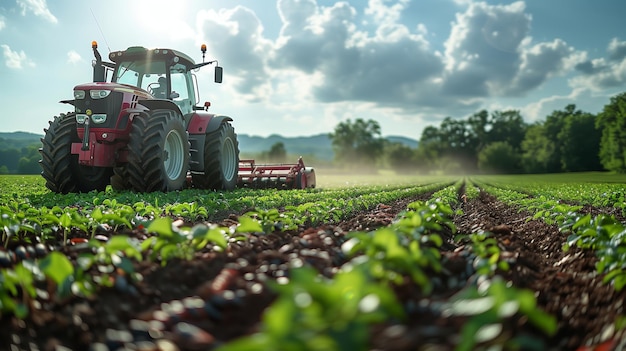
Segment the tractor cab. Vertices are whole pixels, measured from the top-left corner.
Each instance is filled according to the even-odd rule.
[[[169,100],[175,103],[184,116],[196,110],[204,109],[204,106],[196,106],[199,100],[197,82],[192,72],[203,66],[213,63],[217,63],[217,61],[204,62],[196,64],[192,58],[181,52],[169,49],[147,49],[139,46],[131,47],[123,51],[114,51],[109,54],[109,58],[113,63],[101,61],[97,48],[97,42],[92,44],[96,60],[94,64],[94,82],[106,81],[106,70],[112,71],[111,82],[139,88],[147,92],[155,99]],[[222,80],[222,67],[216,65],[214,81],[219,84]],[[203,55],[203,62],[206,49],[204,44],[201,48]]]

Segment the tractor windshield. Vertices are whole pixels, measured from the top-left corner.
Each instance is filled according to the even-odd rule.
[[[124,61],[117,64],[113,81],[122,84],[126,84],[146,89],[152,84],[158,84],[158,77],[164,77],[166,73],[166,66],[164,61]]]

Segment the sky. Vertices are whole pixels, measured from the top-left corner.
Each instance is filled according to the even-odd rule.
[[[529,0],[525,1],[421,0],[377,0],[347,1],[315,0],[165,0],[62,0],[0,0],[0,132],[26,131],[41,134],[55,115],[70,110],[58,101],[72,98],[73,86],[92,81],[92,39],[97,41],[104,58],[109,51],[123,50],[131,46],[177,49],[201,62],[200,44],[208,45],[207,59],[216,59],[224,69],[224,83],[215,85],[211,67],[197,71],[201,101],[211,101],[210,112],[231,116],[237,133],[260,136],[279,135],[290,137],[331,133],[338,123],[359,118],[378,121],[383,136],[402,136],[418,140],[425,126],[437,126],[445,117],[464,119],[481,110],[496,111],[519,110],[527,123],[544,120],[550,113],[573,103],[582,111],[598,114],[613,96],[626,91],[626,2],[622,0]]]

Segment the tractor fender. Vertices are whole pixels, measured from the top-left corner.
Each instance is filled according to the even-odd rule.
[[[179,107],[173,102],[169,100],[161,99],[140,99],[139,102],[142,105],[151,110],[159,109],[172,110],[176,112],[181,116],[183,115]]]
[[[234,120],[230,117],[222,115],[209,114],[211,113],[193,112],[190,117],[187,130],[190,135],[199,134],[205,134],[213,132],[217,130],[223,122],[233,121]]]
[[[190,162],[190,171],[195,172],[204,172],[204,162],[205,156],[204,154],[206,138],[209,133],[217,131],[222,124],[234,120],[227,116],[211,114],[204,112],[196,112],[185,116],[185,120],[189,119],[187,130],[189,134],[190,149],[191,153]]]

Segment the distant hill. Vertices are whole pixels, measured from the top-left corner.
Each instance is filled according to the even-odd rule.
[[[40,139],[44,136],[38,134],[26,132],[18,132],[4,133],[0,132],[0,149],[21,149],[21,148],[36,144],[38,147],[41,143]]]
[[[283,143],[288,153],[304,156],[305,155],[313,155],[318,158],[324,160],[332,160],[334,155],[332,148],[331,142],[327,134],[323,134],[304,137],[285,137],[278,135],[271,135],[267,137],[251,136],[244,134],[238,134],[239,148],[242,153],[258,153],[269,150],[275,144],[279,142]]]
[[[261,152],[269,150],[275,143],[282,142],[289,154],[303,155],[312,155],[322,160],[332,160],[334,156],[332,148],[332,144],[328,134],[322,134],[310,136],[294,137],[286,137],[274,134],[267,137],[253,136],[245,134],[238,134],[239,148],[242,153],[251,154],[257,154]],[[44,135],[25,132],[0,132],[0,150],[3,149],[15,148],[19,149],[33,144],[40,145],[40,139]],[[417,140],[399,136],[389,136],[386,139],[392,142],[398,142],[406,145],[412,148],[416,148],[418,144]]]

